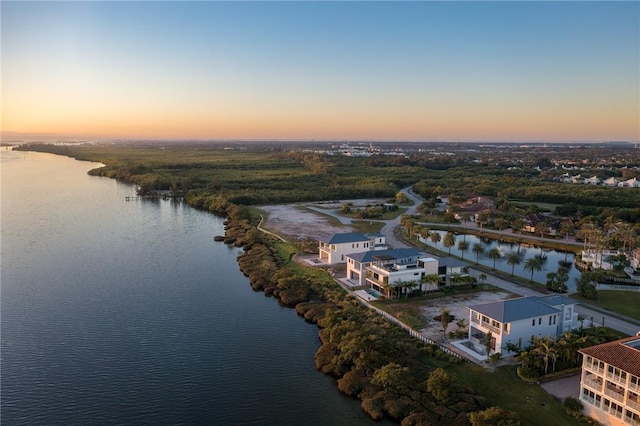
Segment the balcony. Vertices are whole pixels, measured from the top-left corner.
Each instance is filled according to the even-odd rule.
[[[595,398],[590,397],[585,395],[582,395],[581,401],[586,402],[596,407],[600,408],[600,401],[596,401]]]
[[[624,401],[624,393],[618,390],[615,390],[607,387],[604,391],[604,394],[610,397],[614,400],[618,402],[623,403]]]
[[[586,366],[586,370],[594,372],[600,375],[604,375],[605,371],[604,367],[599,367],[596,365],[587,363]]]
[[[602,392],[602,382],[596,381],[598,380],[593,380],[586,378],[584,378],[582,384],[598,392]]]
[[[639,402],[636,400],[628,399],[627,402],[627,406],[639,412],[640,412],[640,402]]]
[[[627,382],[626,378],[627,377],[623,378],[618,375],[608,372],[606,374],[606,378],[613,382],[615,382],[625,386]]]

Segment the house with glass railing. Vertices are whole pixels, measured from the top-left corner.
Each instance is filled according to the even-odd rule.
[[[424,282],[423,278],[428,275],[437,278],[438,268],[438,261],[430,257],[426,257],[420,252],[413,248],[395,249],[363,252],[346,255],[347,261],[347,278],[355,283],[357,287],[370,288],[389,298],[397,298],[404,294],[419,290],[423,292],[438,288],[437,280],[430,282]]]
[[[640,337],[634,336],[578,350],[583,356],[582,372],[580,386],[580,400],[583,404],[583,413],[602,424],[617,426],[622,425],[640,425]]]
[[[513,345],[521,349],[527,347],[530,343],[532,336],[542,338],[550,336],[554,339],[566,332],[578,327],[578,315],[575,311],[576,302],[568,297],[560,295],[551,295],[547,296],[536,296],[522,297],[484,304],[469,306],[469,342],[473,345],[476,352],[486,354],[487,345],[491,348],[490,353],[499,353],[504,356],[513,355],[507,348],[508,345]]]

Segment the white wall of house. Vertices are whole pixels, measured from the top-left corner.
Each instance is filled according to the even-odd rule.
[[[634,376],[596,358],[586,355],[583,359],[579,398],[583,404],[583,414],[596,420],[601,424],[615,426],[630,425],[636,425],[640,420],[640,378]]]
[[[357,283],[358,286],[362,286],[365,285],[365,278],[364,265],[360,262],[355,261],[353,258],[347,257],[347,271],[346,273],[347,279]]]
[[[507,323],[502,323],[470,309],[469,320],[469,339],[478,345],[483,346],[483,341],[477,334],[485,335],[490,331],[495,342],[492,353],[499,352],[504,356],[513,355],[504,348],[509,343],[525,348],[529,345],[532,336],[543,338],[549,336],[555,339],[558,335],[558,325],[560,321],[560,313],[546,315],[524,319]]]
[[[328,244],[323,242],[319,242],[319,258],[329,264],[346,263],[346,255],[373,250],[386,248],[385,243],[385,236],[381,237],[376,237],[369,240],[363,240],[334,244]]]

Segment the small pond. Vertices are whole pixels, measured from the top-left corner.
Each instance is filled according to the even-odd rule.
[[[566,284],[569,292],[576,292],[576,278],[580,277],[581,273],[574,265],[575,257],[574,253],[546,249],[526,243],[507,243],[495,239],[483,238],[467,234],[456,234],[456,243],[451,249],[450,253],[475,263],[477,255],[472,252],[473,244],[480,243],[485,250],[477,256],[477,260],[479,264],[493,268],[494,260],[488,257],[489,251],[496,247],[500,252],[502,256],[495,261],[495,269],[511,274],[512,266],[507,263],[507,257],[514,252],[520,254],[521,264],[513,266],[513,274],[527,279],[531,279],[531,272],[524,269],[524,265],[527,259],[536,255],[541,255],[545,260],[540,271],[534,271],[533,280],[543,285],[547,282],[546,274],[550,272],[557,272],[561,262],[570,262],[569,273],[569,279]],[[430,231],[437,232],[441,235],[441,241],[436,245],[429,239],[418,238],[421,242],[445,252],[450,251],[441,243],[447,231]],[[469,249],[463,253],[458,248],[458,243],[464,240],[469,243]]]

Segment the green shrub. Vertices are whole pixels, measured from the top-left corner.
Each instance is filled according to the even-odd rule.
[[[575,418],[579,418],[582,416],[583,404],[577,399],[573,397],[566,397],[563,402],[563,408],[566,413],[571,416]]]

